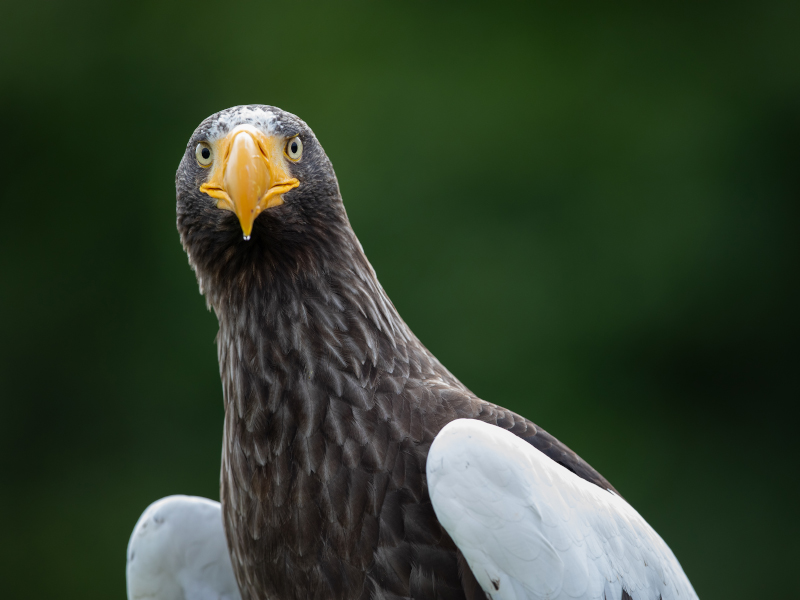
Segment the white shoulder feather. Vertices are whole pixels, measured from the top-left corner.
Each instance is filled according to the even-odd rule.
[[[220,504],[204,498],[177,495],[164,498],[151,504],[140,517],[132,533],[128,547],[126,573],[128,600],[242,600],[234,575],[224,533]]]
[[[518,437],[498,427],[472,419],[458,419],[445,426],[433,441],[427,460],[427,476],[430,495],[436,515],[463,554],[481,587],[493,600],[572,599],[620,600],[624,591],[634,600],[697,600],[697,596],[673,553],[660,537],[622,497],[578,477]]]

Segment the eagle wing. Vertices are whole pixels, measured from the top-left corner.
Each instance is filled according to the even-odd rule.
[[[131,536],[128,548],[126,573],[128,600],[242,600],[234,575],[224,532],[220,506],[218,502],[198,497],[176,495],[160,499],[149,506],[140,517]]]
[[[673,553],[662,539],[632,507],[616,493],[583,479],[509,431],[475,419],[458,419],[445,426],[433,441],[426,464],[429,491],[436,516],[458,547],[483,590],[493,600],[551,600],[570,599],[697,600],[697,596]]]

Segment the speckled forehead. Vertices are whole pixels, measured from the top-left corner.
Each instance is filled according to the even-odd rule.
[[[267,135],[274,135],[282,133],[286,126],[291,124],[286,115],[270,108],[255,106],[239,106],[219,113],[216,119],[211,121],[206,132],[206,137],[210,143],[219,139],[240,125],[247,124],[257,128]]]

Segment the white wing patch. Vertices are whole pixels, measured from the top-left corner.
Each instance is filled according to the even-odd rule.
[[[126,574],[128,600],[242,600],[234,575],[224,533],[220,504],[204,498],[175,495],[156,501],[147,508],[137,522],[128,544]]]
[[[593,599],[620,600],[624,589],[634,600],[697,600],[697,596],[676,558],[662,539],[628,503],[612,492],[585,481],[516,436],[496,426],[470,419],[458,419],[445,426],[433,441],[427,460],[427,474],[430,496],[437,517],[462,552],[482,589],[494,600],[530,600]]]

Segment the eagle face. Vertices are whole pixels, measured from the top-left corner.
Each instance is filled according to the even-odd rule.
[[[268,252],[291,255],[293,249],[314,247],[330,237],[330,231],[347,221],[333,168],[324,151],[310,128],[298,117],[274,107],[262,105],[236,106],[214,114],[201,123],[190,138],[176,175],[178,227],[182,242],[198,275],[222,259],[229,261],[233,256],[253,258]]]

